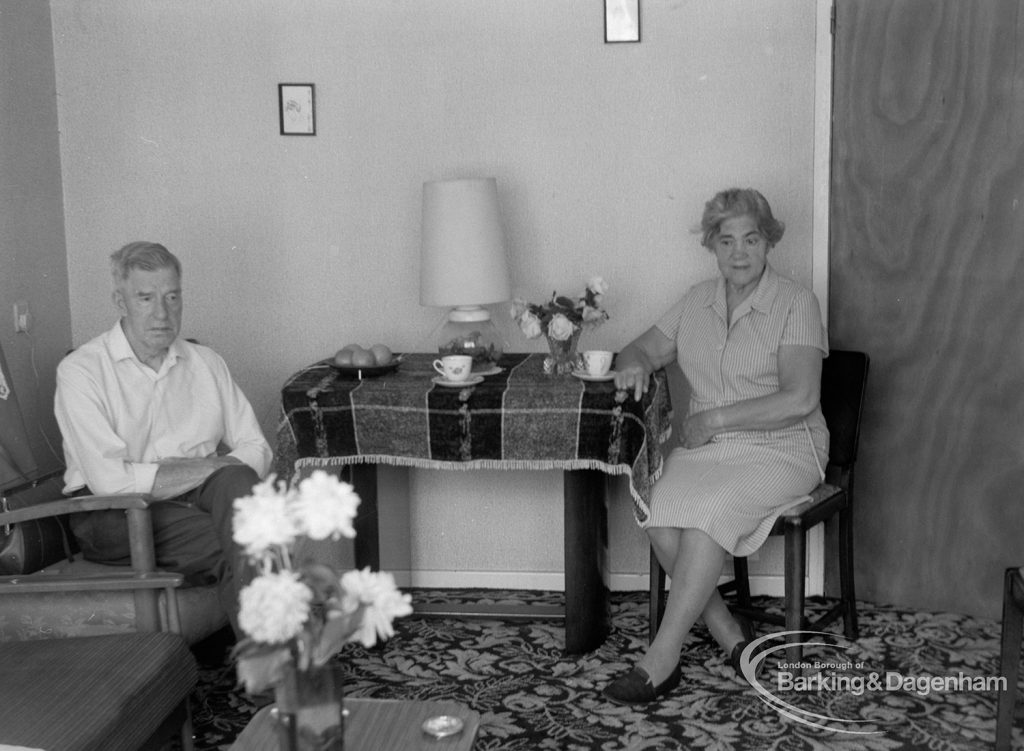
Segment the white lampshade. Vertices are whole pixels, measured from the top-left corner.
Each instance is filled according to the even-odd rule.
[[[423,189],[420,289],[420,303],[425,306],[472,307],[506,301],[512,298],[506,247],[495,178],[474,178],[425,182]]]

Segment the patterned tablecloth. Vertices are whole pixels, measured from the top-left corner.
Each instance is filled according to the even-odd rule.
[[[646,518],[651,490],[663,466],[662,445],[670,435],[671,404],[665,372],[656,373],[647,395],[639,403],[609,382],[584,381],[571,375],[555,376],[543,373],[544,354],[505,354],[499,362],[501,372],[489,375],[476,385],[452,388],[434,383],[433,354],[405,354],[396,372],[361,380],[337,369],[327,360],[310,365],[289,378],[282,389],[282,417],[278,430],[275,470],[280,478],[290,479],[296,470],[331,468],[357,463],[389,464],[437,469],[593,469],[628,477],[637,517]]]

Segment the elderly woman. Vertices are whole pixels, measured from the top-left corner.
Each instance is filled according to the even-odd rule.
[[[717,582],[727,555],[748,556],[762,545],[779,514],[812,490],[822,477],[830,441],[819,403],[819,381],[827,344],[817,300],[811,291],[775,272],[767,262],[769,252],[783,236],[784,225],[774,217],[766,199],[755,189],[729,189],[719,193],[706,204],[701,224],[702,244],[716,256],[720,276],[695,285],[651,328],[622,350],[616,361],[616,387],[632,391],[636,399],[647,389],[652,372],[677,360],[692,389],[688,415],[683,425],[681,445],[667,457],[664,473],[654,489],[648,515],[641,521],[660,563],[672,578],[664,619],[647,652],[635,667],[606,686],[606,698],[625,705],[652,701],[676,688],[681,680],[680,653],[685,637],[700,617],[737,670],[745,643],[742,631],[718,593]]]

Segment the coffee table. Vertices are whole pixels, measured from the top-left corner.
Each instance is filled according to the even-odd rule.
[[[344,705],[347,711],[345,731],[345,747],[348,751],[471,751],[479,726],[479,714],[456,702],[384,700],[379,699],[345,698]],[[279,751],[278,739],[271,714],[272,705],[260,709],[230,748],[230,751]],[[439,715],[459,717],[465,725],[459,734],[437,739],[427,735],[422,730],[423,721]]]

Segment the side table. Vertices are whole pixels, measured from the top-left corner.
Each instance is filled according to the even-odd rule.
[[[344,703],[346,710],[345,751],[470,751],[477,735],[480,719],[478,713],[454,702],[381,700],[377,699],[347,698]],[[280,747],[271,713],[273,705],[261,708],[237,738],[229,751],[279,751]],[[459,734],[437,739],[425,734],[421,726],[426,719],[440,715],[458,716],[465,725]]]
[[[385,465],[447,470],[561,470],[564,474],[564,514],[565,606],[415,605],[417,614],[485,616],[507,618],[565,618],[565,652],[580,653],[596,649],[606,637],[609,617],[602,562],[606,541],[605,476],[626,476],[637,519],[647,518],[650,492],[663,466],[662,444],[671,433],[671,407],[666,372],[658,370],[641,402],[609,381],[584,381],[568,375],[554,376],[543,373],[543,353],[505,354],[480,383],[450,389],[434,383],[433,354],[404,354],[399,369],[379,377],[360,379],[339,372],[330,361],[316,362],[288,378],[282,389],[282,419],[278,429],[275,471],[282,480],[317,469],[351,471],[351,480],[362,501],[356,521],[356,566],[380,567],[376,467]]]

